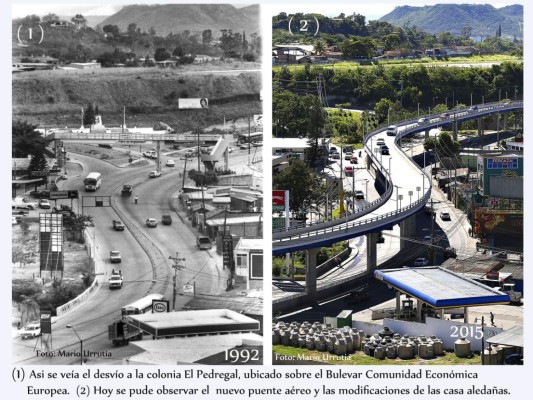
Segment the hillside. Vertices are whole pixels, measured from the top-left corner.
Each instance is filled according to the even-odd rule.
[[[502,28],[502,37],[513,37],[522,38],[521,25],[524,17],[522,5],[513,5],[500,8],[496,8],[488,4],[438,4],[431,6],[416,7],[412,6],[398,6],[390,13],[379,19],[400,27],[408,24],[424,31],[436,34],[443,32],[449,32],[454,35],[459,35],[464,27],[472,26],[472,36],[494,36],[500,23]]]
[[[94,71],[37,71],[13,76],[12,87],[13,119],[23,119],[35,124],[52,126],[65,125],[74,126],[79,125],[80,109],[90,103],[96,104],[102,112],[104,123],[117,126],[121,119],[121,112],[123,105],[128,109],[128,125],[150,126],[157,121],[163,121],[169,124],[177,125],[178,120],[187,119],[189,112],[183,112],[178,109],[178,98],[209,97],[209,114],[201,123],[208,123],[210,118],[221,120],[224,114],[228,120],[261,113],[261,104],[259,100],[259,92],[261,88],[261,78],[260,69],[256,72],[227,74],[168,72],[153,68],[117,69]]]
[[[107,18],[98,25],[102,27],[109,24],[118,26],[121,30],[126,31],[129,24],[134,23],[143,31],[148,32],[152,26],[155,30],[158,36],[165,36],[171,33],[177,34],[187,30],[194,34],[202,34],[203,30],[211,29],[214,37],[218,37],[222,29],[232,30],[236,32],[245,31],[248,36],[253,33],[260,33],[259,5],[245,7],[240,9],[228,4],[167,4],[165,5],[131,5],[123,8],[115,14]]]

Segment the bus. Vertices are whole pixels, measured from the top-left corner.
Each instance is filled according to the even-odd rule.
[[[151,312],[152,308],[152,300],[161,300],[165,297],[160,294],[150,294],[128,305],[124,306],[121,310],[121,314],[123,319],[129,315],[143,314],[147,312]]]
[[[84,180],[85,190],[88,191],[95,191],[100,187],[101,183],[101,174],[97,172],[91,172]]]
[[[250,143],[251,144],[261,142],[263,141],[263,132],[255,132],[253,133],[239,133],[238,136],[237,140],[237,144],[241,145]]]

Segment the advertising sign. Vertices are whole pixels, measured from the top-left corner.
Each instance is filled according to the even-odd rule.
[[[515,235],[522,234],[523,230],[523,212],[512,211],[508,210],[495,210],[479,209],[474,211],[474,234],[494,234]]]
[[[261,114],[259,115],[254,115],[253,118],[255,126],[263,126],[262,117],[264,116]]]
[[[52,333],[51,328],[51,317],[52,311],[49,309],[40,309],[40,315],[41,333],[44,334],[50,334]]]
[[[507,158],[487,158],[487,169],[518,169],[518,158],[509,157]]]
[[[178,101],[178,105],[179,109],[199,109],[203,108],[207,109],[208,107],[208,99],[206,98],[179,98]]]
[[[286,193],[288,196],[288,191],[278,190],[273,190],[272,193],[272,210],[275,211],[284,211],[285,209],[285,199]]]
[[[169,301],[167,300],[152,300],[152,312],[155,313],[162,313],[169,312]]]

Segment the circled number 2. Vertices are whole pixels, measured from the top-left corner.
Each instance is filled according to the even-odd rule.
[[[308,30],[309,22],[306,20],[301,20],[300,23],[301,26],[299,30],[302,32],[307,32]]]

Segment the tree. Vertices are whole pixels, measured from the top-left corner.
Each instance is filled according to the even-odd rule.
[[[170,58],[170,53],[164,48],[157,48],[154,55],[154,58],[156,62],[158,61],[162,61],[166,60]]]
[[[44,152],[44,150],[50,141],[41,136],[40,132],[36,131],[36,125],[29,124],[25,121],[15,120],[12,125],[12,152],[14,158],[20,157],[18,158],[26,157],[29,155],[33,155]]]
[[[181,46],[177,46],[174,50],[172,54],[173,57],[177,57],[178,58],[183,57],[184,53],[182,48]]]
[[[87,21],[83,16],[82,14],[76,14],[75,16],[71,18],[71,21],[76,25],[77,29],[85,29],[86,27]]]
[[[120,31],[117,25],[113,25],[109,24],[107,25],[105,25],[102,29],[105,34],[110,35],[114,38],[117,39],[120,37]]]
[[[358,36],[354,36],[340,43],[340,48],[343,54],[344,58],[361,59],[366,59],[375,56],[377,51],[377,47],[376,42],[371,38]]]
[[[454,141],[451,135],[447,132],[442,132],[439,136],[435,144],[435,149],[439,157],[452,157],[458,154],[460,150],[461,146],[460,142]]]
[[[273,190],[290,190],[289,209],[298,214],[304,213],[315,201],[316,194],[319,193],[320,181],[318,175],[313,172],[304,162],[298,159],[292,159],[289,167],[284,169],[273,177]]]
[[[212,35],[212,31],[209,29],[202,31],[202,44],[205,46],[210,46],[213,39]]]
[[[326,48],[326,44],[324,40],[320,39],[316,39],[314,43],[314,50],[315,54],[320,55],[324,52]]]
[[[43,23],[52,23],[57,22],[61,19],[55,14],[53,13],[49,13],[43,17],[42,20]]]
[[[472,32],[473,30],[471,26],[466,26],[461,29],[461,36],[466,39],[470,38],[472,36]]]
[[[46,159],[43,152],[41,151],[36,151],[32,156],[29,166],[29,171],[46,171],[47,169],[47,164]]]
[[[78,44],[75,49],[75,60],[78,62],[83,62],[81,63],[89,62],[92,58],[92,52],[90,48],[81,44]]]
[[[90,102],[84,111],[83,118],[83,125],[85,126],[89,126],[94,124],[95,122],[95,111],[92,104]]]

